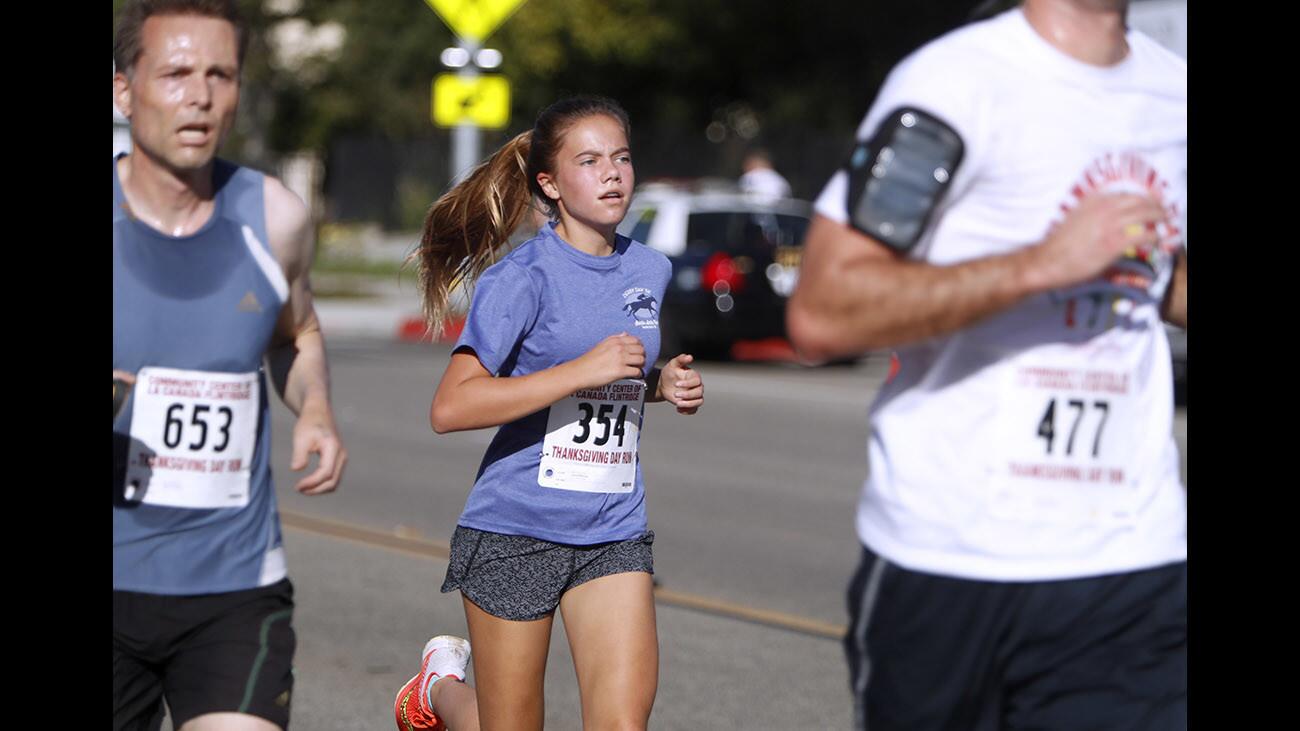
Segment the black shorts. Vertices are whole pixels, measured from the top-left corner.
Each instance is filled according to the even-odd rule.
[[[158,730],[163,716],[162,701],[165,697],[175,729],[196,716],[216,712],[235,712],[256,715],[287,729],[293,680],[292,663],[296,640],[292,624],[293,586],[287,577],[274,585],[245,591],[195,596],[175,596],[113,591],[114,730]]]
[[[440,591],[445,593],[458,589],[476,605],[495,617],[516,621],[534,621],[553,612],[564,592],[580,584],[604,576],[627,572],[653,573],[652,543],[655,537],[652,530],[632,539],[584,546],[559,544],[523,536],[506,535],[457,526],[451,541],[451,553],[447,575]]]
[[[1186,728],[1186,562],[1135,572],[1080,579],[1042,582],[986,582],[931,575],[903,569],[865,550],[848,592],[851,625],[844,642],[855,701],[855,729],[986,731],[1002,729],[1090,729],[1160,731]]]

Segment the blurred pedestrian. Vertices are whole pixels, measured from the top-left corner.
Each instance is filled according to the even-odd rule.
[[[1126,25],[1127,0],[1026,0],[1022,6],[952,32],[912,53],[892,71],[860,127],[856,148],[819,197],[788,319],[794,345],[809,358],[826,359],[890,347],[898,365],[870,408],[869,466],[856,522],[864,552],[849,591],[851,626],[845,641],[856,704],[856,727],[889,729],[1108,728],[1175,729],[1186,724],[1186,503],[1174,438],[1170,355],[1161,319],[1186,327],[1186,67],[1184,61]]]
[[[789,198],[791,194],[791,187],[786,179],[774,169],[769,153],[765,149],[755,148],[745,155],[742,165],[743,172],[739,180],[740,189],[744,192],[767,199],[776,199]]]
[[[657,687],[658,648],[651,578],[653,532],[648,530],[638,447],[644,401],[668,401],[682,414],[694,414],[703,401],[703,386],[688,354],[675,355],[660,369],[653,366],[660,350],[659,307],[672,269],[667,257],[614,232],[627,211],[634,185],[628,116],[613,100],[580,97],[558,101],[541,112],[532,130],[517,136],[431,207],[418,253],[426,314],[433,330],[442,327],[452,282],[477,280],[467,321],[431,405],[430,422],[437,433],[498,427],[451,541],[451,557],[442,592],[461,591],[471,640],[436,636],[423,649],[421,670],[400,690],[395,703],[397,728],[540,730],[543,720],[543,682],[555,610],[562,612],[581,693],[583,726],[593,728],[645,729]],[[494,265],[492,261],[510,233],[538,203],[554,218]],[[476,689],[463,684],[472,642]]]
[[[176,729],[287,729],[293,680],[293,588],[287,574],[270,468],[270,418],[263,358],[283,402],[295,413],[292,469],[305,470],[311,453],[319,454],[319,466],[295,485],[303,494],[319,495],[336,489],[347,459],[332,417],[325,353],[307,277],[313,246],[312,224],[304,203],[276,179],[214,157],[235,119],[246,31],[231,0],[127,0],[115,30],[114,105],[130,120],[131,152],[114,158],[113,300],[114,442],[113,547],[114,729],[158,729],[165,699]]]

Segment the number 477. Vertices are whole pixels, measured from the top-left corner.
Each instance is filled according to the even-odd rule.
[[[1037,435],[1046,441],[1046,453],[1051,455],[1056,433],[1055,419],[1057,400],[1052,398],[1038,425]],[[1071,399],[1064,402],[1067,407],[1075,411],[1064,453],[1071,456],[1078,428],[1088,404],[1081,399]],[[1098,456],[1102,432],[1109,412],[1109,405],[1107,401],[1098,400],[1092,402],[1093,408],[1101,412],[1101,417],[1098,423],[1093,442],[1092,457]]]

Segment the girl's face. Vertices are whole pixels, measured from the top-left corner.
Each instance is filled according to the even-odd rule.
[[[542,189],[558,208],[562,222],[569,228],[571,221],[610,237],[627,212],[635,182],[631,156],[627,139],[621,124],[610,116],[600,114],[586,117],[573,124],[565,133],[550,172],[539,173],[537,179]]]

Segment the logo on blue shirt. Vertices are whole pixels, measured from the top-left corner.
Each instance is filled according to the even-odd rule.
[[[622,309],[631,317],[637,326],[645,328],[658,328],[658,313],[657,300],[648,289],[637,287],[626,290],[622,294],[625,303]]]

